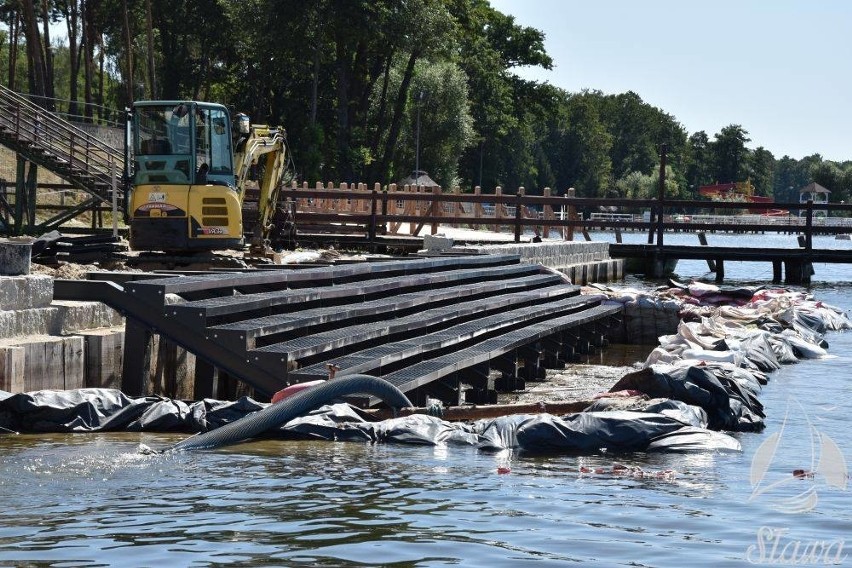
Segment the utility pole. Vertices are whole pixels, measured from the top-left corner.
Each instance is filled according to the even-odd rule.
[[[420,119],[422,103],[424,95],[424,93],[421,89],[418,96],[417,114],[416,121],[416,148],[415,171],[415,179],[419,181],[420,173],[420,163],[419,159],[420,147]]]

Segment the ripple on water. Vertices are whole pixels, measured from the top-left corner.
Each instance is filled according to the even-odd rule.
[[[750,478],[752,456],[768,435],[780,429],[790,400],[801,402],[804,412],[791,413],[787,425],[801,427],[806,419],[837,442],[849,462],[848,419],[852,396],[852,334],[832,334],[828,337],[835,360],[803,362],[776,372],[761,396],[768,415],[764,434],[738,434],[743,453],[651,454],[576,456],[520,456],[509,453],[485,454],[468,447],[387,446],[352,443],[262,441],[221,450],[188,454],[142,456],[135,451],[140,442],[156,448],[173,444],[180,436],[128,433],[80,435],[0,436],[0,566],[22,564],[164,566],[191,565],[440,565],[513,566],[581,563],[594,566],[742,566],[761,526],[786,529],[790,538],[831,540],[847,536],[852,525],[852,491],[818,485],[819,503],[815,511],[800,515],[780,514],[768,499],[754,498]],[[615,461],[648,471],[674,470],[674,476],[662,478],[580,473],[581,468],[608,470]],[[850,309],[849,287],[840,283],[817,289],[820,299]],[[792,436],[783,460],[809,460],[810,443],[806,436]],[[782,460],[770,473],[782,476],[797,466]],[[498,475],[497,467],[510,467],[510,474]]]

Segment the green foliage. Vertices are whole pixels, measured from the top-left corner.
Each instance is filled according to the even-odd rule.
[[[619,196],[623,198],[640,199],[646,199],[656,195],[659,175],[654,176],[640,172],[634,171],[622,177],[615,182],[615,186]]]
[[[747,167],[748,151],[745,145],[749,142],[748,133],[739,125],[731,125],[723,128],[721,132],[717,134],[711,148],[715,165],[716,181],[720,183],[726,183],[744,180],[748,175]]]
[[[241,0],[189,0],[178,3],[160,0],[47,0],[51,18],[60,20],[72,5],[81,13],[80,42],[92,32],[88,47],[80,52],[96,75],[88,85],[82,68],[72,77],[68,47],[57,44],[54,50],[53,91],[60,100],[88,89],[93,101],[121,109],[133,98],[204,99],[225,103],[235,112],[247,112],[254,121],[285,125],[300,181],[394,182],[409,174],[416,162],[417,118],[420,114],[420,166],[445,187],[482,185],[486,192],[500,184],[509,193],[523,185],[531,195],[551,186],[557,195],[574,186],[579,196],[655,197],[661,145],[667,145],[666,196],[691,199],[701,185],[751,180],[758,195],[770,195],[781,201],[798,201],[798,189],[813,180],[832,190],[832,200],[849,199],[852,188],[852,162],[835,163],[815,155],[796,160],[786,156],[777,160],[767,148],[748,149],[748,131],[732,123],[711,137],[703,131],[689,134],[675,118],[631,92],[607,95],[596,91],[569,93],[554,86],[521,79],[512,70],[525,65],[550,69],[554,62],[544,47],[544,34],[494,9],[487,0]],[[9,77],[9,29],[23,3],[7,1],[0,10],[0,81]],[[20,34],[14,77],[17,89],[26,89],[30,72],[24,34]],[[151,5],[153,49],[148,47],[147,5]],[[129,49],[124,34],[125,14],[130,36]],[[97,90],[102,81],[104,100],[99,102]],[[132,74],[127,65],[127,49],[132,57]],[[147,66],[152,54],[153,77]]]

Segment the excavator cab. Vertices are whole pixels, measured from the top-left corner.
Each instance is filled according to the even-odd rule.
[[[234,153],[230,114],[223,105],[191,101],[142,101],[134,103],[128,120],[129,160],[130,197],[127,201],[130,221],[130,245],[134,250],[191,251],[240,248],[243,244],[242,199],[234,171]]]

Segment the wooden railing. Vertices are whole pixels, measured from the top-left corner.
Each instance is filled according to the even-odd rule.
[[[845,204],[716,202],[684,200],[574,198],[570,196],[555,196],[546,188],[543,196],[526,195],[523,190],[513,194],[504,193],[499,187],[493,194],[485,194],[477,187],[473,193],[445,192],[438,187],[376,186],[369,190],[365,184],[309,187],[305,185],[284,190],[282,197],[295,201],[297,214],[297,226],[302,223],[349,223],[365,225],[371,237],[383,233],[400,234],[407,224],[409,234],[418,235],[428,224],[431,234],[437,232],[439,224],[509,230],[517,243],[528,228],[536,235],[549,236],[552,230],[560,231],[566,240],[572,240],[575,232],[592,229],[628,229],[648,231],[648,242],[663,246],[665,231],[684,231],[799,232],[809,243],[813,234],[842,234],[852,232],[852,205]],[[760,215],[768,211],[781,209],[792,212],[783,218]],[[608,218],[590,218],[590,212],[609,212]],[[821,211],[826,217],[817,217]]]

